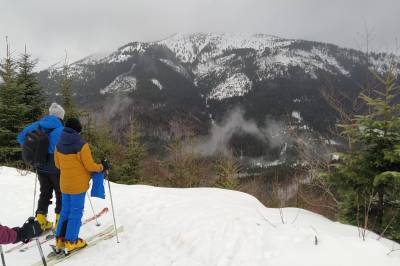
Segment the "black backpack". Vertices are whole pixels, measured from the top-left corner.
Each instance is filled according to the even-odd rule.
[[[40,127],[39,128],[30,132],[25,136],[25,140],[22,149],[22,157],[25,163],[29,164],[35,167],[38,167],[47,163],[48,159],[49,137],[50,132],[48,132]]]

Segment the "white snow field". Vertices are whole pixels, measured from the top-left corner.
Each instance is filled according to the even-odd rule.
[[[292,208],[283,209],[284,224],[282,223],[279,210],[264,207],[258,200],[247,194],[226,190],[210,188],[178,189],[119,185],[112,183],[112,189],[117,217],[117,223],[124,226],[125,230],[120,236],[121,243],[117,244],[115,238],[104,241],[70,258],[59,265],[130,265],[145,266],[149,265],[200,266],[254,266],[345,266],[400,266],[400,251],[390,251],[400,249],[400,245],[385,239],[378,240],[375,234],[369,233],[365,242],[360,239],[358,228],[333,222],[321,216],[304,210]],[[32,212],[32,204],[34,181],[34,173],[24,175],[12,168],[0,167],[1,222],[5,225],[14,226],[21,225]],[[7,265],[29,265],[40,259],[37,248],[32,248],[25,253],[15,252],[6,254]],[[99,229],[94,222],[82,228],[81,237],[85,238]],[[109,204],[108,193],[106,200],[93,199],[96,211]],[[112,211],[100,219],[102,227],[112,224]],[[84,216],[88,218],[91,214],[90,207],[87,201]],[[47,243],[43,248],[45,253],[51,252]],[[13,245],[5,245],[3,249],[8,250]],[[53,206],[49,214],[53,218]],[[315,246],[315,234],[319,242]]]

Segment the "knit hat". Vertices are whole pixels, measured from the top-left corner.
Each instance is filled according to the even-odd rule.
[[[65,111],[60,105],[54,102],[55,103],[52,103],[49,109],[49,114],[52,115],[53,115],[61,119],[62,120],[64,119]]]
[[[67,127],[72,129],[79,133],[81,132],[82,128],[82,126],[80,122],[77,118],[68,118],[65,124],[65,127]]]

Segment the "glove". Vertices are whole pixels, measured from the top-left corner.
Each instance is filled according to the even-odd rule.
[[[25,239],[25,241],[29,241],[28,242],[33,238],[40,236],[42,233],[43,232],[39,223],[37,222],[39,221],[34,220],[33,217],[29,219],[22,227],[24,233]]]
[[[40,224],[31,217],[24,224],[21,228],[14,228],[14,229],[17,233],[17,237],[16,242],[22,241],[22,242],[26,243],[30,241],[31,239],[39,236],[42,234],[42,230]]]
[[[108,160],[107,159],[103,159],[101,162],[103,166],[104,171],[106,171],[110,169],[110,165]]]

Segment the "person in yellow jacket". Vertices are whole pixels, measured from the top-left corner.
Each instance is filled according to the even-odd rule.
[[[71,118],[66,121],[65,126],[55,150],[54,157],[56,166],[60,171],[60,187],[62,194],[62,207],[56,233],[56,250],[60,252],[62,250],[68,253],[74,250],[82,248],[86,246],[86,241],[78,237],[79,235],[85,200],[85,195],[89,187],[89,183],[92,172],[102,172],[103,168],[102,164],[98,164],[94,162],[89,145],[81,138],[80,134],[82,127],[80,121],[74,118]]]

